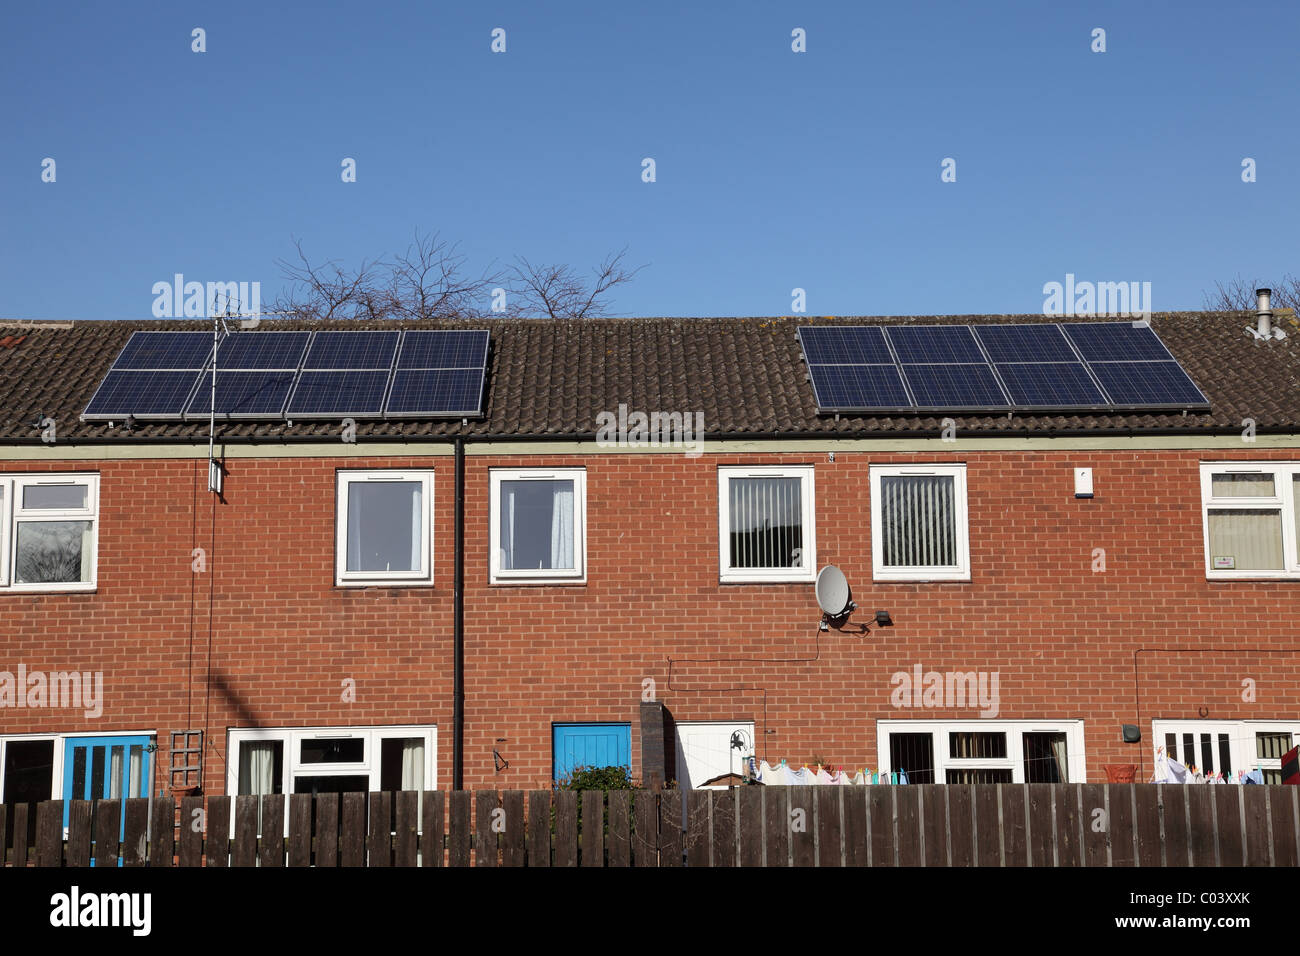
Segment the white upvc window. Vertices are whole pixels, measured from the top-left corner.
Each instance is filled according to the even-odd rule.
[[[948,465],[874,465],[870,467],[873,573],[875,580],[936,581],[969,581],[970,573],[966,472],[965,464]]]
[[[338,472],[336,527],[336,584],[343,586],[431,586],[434,582],[432,536],[434,475],[431,471],[360,470]]]
[[[1161,777],[1158,759],[1165,756],[1205,774],[1221,773],[1235,782],[1242,771],[1262,770],[1264,784],[1281,784],[1281,757],[1300,742],[1300,721],[1270,720],[1188,720],[1182,721],[1152,720],[1153,748],[1157,761],[1157,778]]]
[[[721,466],[718,474],[720,579],[725,582],[746,582],[753,583],[814,581],[816,571],[814,484],[813,466]]]
[[[1300,462],[1255,462],[1238,461],[1201,464],[1202,507],[1207,579],[1300,578]]]
[[[906,771],[908,783],[1053,783],[1083,782],[1085,778],[1083,720],[1009,721],[980,719],[975,721],[881,720],[877,722],[878,757],[881,773]]]
[[[533,469],[491,469],[490,474],[490,581],[494,584],[584,583],[586,579],[585,545],[586,473],[585,468],[537,468]]]
[[[83,473],[62,474],[27,473],[19,475],[0,475],[0,591],[87,591],[96,588],[99,494],[99,475]]]
[[[679,789],[725,789],[735,784],[729,779],[732,775],[740,779],[745,776],[745,761],[755,754],[754,722],[745,720],[730,721],[675,721],[677,785]]]

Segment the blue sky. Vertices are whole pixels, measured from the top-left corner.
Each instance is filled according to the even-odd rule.
[[[148,318],[156,281],[260,281],[265,304],[283,284],[278,265],[299,238],[310,256],[349,263],[404,249],[417,228],[457,240],[477,268],[516,256],[588,267],[614,249],[647,268],[615,297],[614,311],[631,315],[790,315],[792,288],[805,288],[809,315],[1041,312],[1046,281],[1151,281],[1154,309],[1198,308],[1213,280],[1300,272],[1295,252],[1300,91],[1293,60],[1300,20],[1296,2],[935,3],[304,3],[8,5],[0,34],[0,317]],[[356,158],[357,182],[341,182],[342,158]],[[1241,182],[1242,158],[1257,160],[1257,182]],[[793,28],[807,30],[807,53],[791,52]],[[940,182],[943,158],[956,159],[957,182]],[[493,28],[506,29],[506,53],[490,52]],[[642,158],[655,158],[657,182],[641,182]],[[192,28],[205,29],[207,53],[191,52]],[[1106,53],[1090,51],[1095,27],[1106,29]],[[41,182],[43,158],[56,160],[57,181]]]

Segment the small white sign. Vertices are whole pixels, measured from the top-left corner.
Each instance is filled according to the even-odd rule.
[[[1235,569],[1235,556],[1213,556],[1213,569]]]

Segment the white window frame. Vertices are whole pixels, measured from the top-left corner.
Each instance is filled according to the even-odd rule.
[[[69,592],[85,592],[97,590],[99,515],[99,474],[85,472],[67,473],[27,472],[0,475],[0,489],[4,490],[0,504],[0,593]],[[89,581],[40,583],[16,583],[17,528],[21,522],[90,521]],[[67,484],[86,485],[87,507],[79,509],[32,509],[21,507],[22,494],[26,488],[43,485],[63,485]]]
[[[967,484],[967,465],[960,463],[931,465],[910,464],[900,465],[871,465],[869,469],[871,511],[873,579],[879,581],[971,581]],[[883,527],[881,481],[885,477],[912,477],[950,476],[954,478],[954,507],[955,541],[958,563],[954,566],[887,567],[884,563],[884,539],[877,531]]]
[[[1178,737],[1178,762],[1186,764],[1187,758],[1183,751],[1182,734],[1193,734],[1199,743],[1199,734],[1210,734],[1215,758],[1215,773],[1221,772],[1217,735],[1226,732],[1229,736],[1229,749],[1233,765],[1229,779],[1236,781],[1239,772],[1259,768],[1265,770],[1281,770],[1281,759],[1257,757],[1256,734],[1261,733],[1289,733],[1292,737],[1292,747],[1300,743],[1300,721],[1288,720],[1225,720],[1201,719],[1183,720],[1153,719],[1152,724],[1152,743],[1150,751],[1154,759],[1158,749],[1164,746],[1166,734],[1172,733]]]
[[[582,467],[559,467],[561,468],[490,469],[489,581],[492,585],[549,584],[585,584],[587,579],[586,564],[586,524],[587,502],[586,469]],[[502,569],[500,551],[501,493],[502,481],[543,481],[571,479],[574,483],[574,569]]]
[[[744,760],[755,753],[755,722],[749,719],[739,719],[728,721],[675,721],[675,748],[677,763],[677,780],[679,788],[684,787],[683,778],[688,760],[686,741],[700,737],[716,736],[726,750],[731,771],[740,776],[745,776]],[[750,744],[749,753],[730,749],[730,738],[738,730],[748,734]],[[715,784],[707,787],[701,786],[699,782],[692,781],[692,789],[729,789],[726,784]]]
[[[120,731],[98,731],[55,733],[44,732],[0,735],[0,800],[3,796],[5,784],[5,762],[7,745],[13,741],[29,741],[48,740],[53,742],[51,800],[64,800],[63,786],[66,743],[69,738],[120,737],[147,737],[156,742],[157,734],[152,730],[124,730]],[[150,753],[150,780],[145,783],[146,794],[152,796],[153,781],[159,771],[156,760],[157,750]]]
[[[739,583],[813,582],[816,577],[815,470],[813,465],[760,466],[718,466],[719,579],[722,583]],[[800,496],[801,500],[802,544],[801,563],[800,567],[764,568],[734,568],[730,566],[730,504],[729,485],[732,478],[797,478],[801,480]]]
[[[1258,461],[1235,460],[1224,462],[1202,462],[1200,466],[1202,496],[1203,550],[1207,580],[1226,579],[1300,579],[1300,555],[1297,551],[1295,515],[1296,501],[1292,490],[1293,476],[1300,473],[1300,462]],[[1278,509],[1282,523],[1283,568],[1279,570],[1244,570],[1214,569],[1210,544],[1209,511],[1213,510],[1267,510]],[[1275,495],[1271,497],[1214,497],[1212,475],[1214,474],[1268,474],[1274,477]]]
[[[888,719],[877,721],[877,757],[881,774],[899,769],[891,766],[889,737],[893,733],[907,734],[932,733],[935,783],[945,784],[947,769],[1011,769],[1013,783],[1024,783],[1024,749],[1023,734],[1028,733],[1065,733],[1067,743],[1067,773],[1071,784],[1086,781],[1084,721],[1080,719],[1054,720],[1002,720],[980,719],[969,721]],[[1007,758],[958,758],[950,757],[950,732],[1005,732],[1007,736]]]
[[[431,587],[435,585],[433,538],[434,490],[434,470],[402,470],[368,469],[364,470],[337,470],[336,475],[336,568],[335,585],[342,587]],[[418,482],[422,484],[421,507],[421,568],[411,572],[369,571],[347,571],[348,495],[352,483],[385,482]]]

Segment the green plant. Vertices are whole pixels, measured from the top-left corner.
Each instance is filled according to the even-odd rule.
[[[627,768],[619,766],[596,767],[577,766],[573,769],[569,776],[562,778],[556,785],[557,789],[563,789],[579,791],[586,790],[629,790],[638,789]]]

